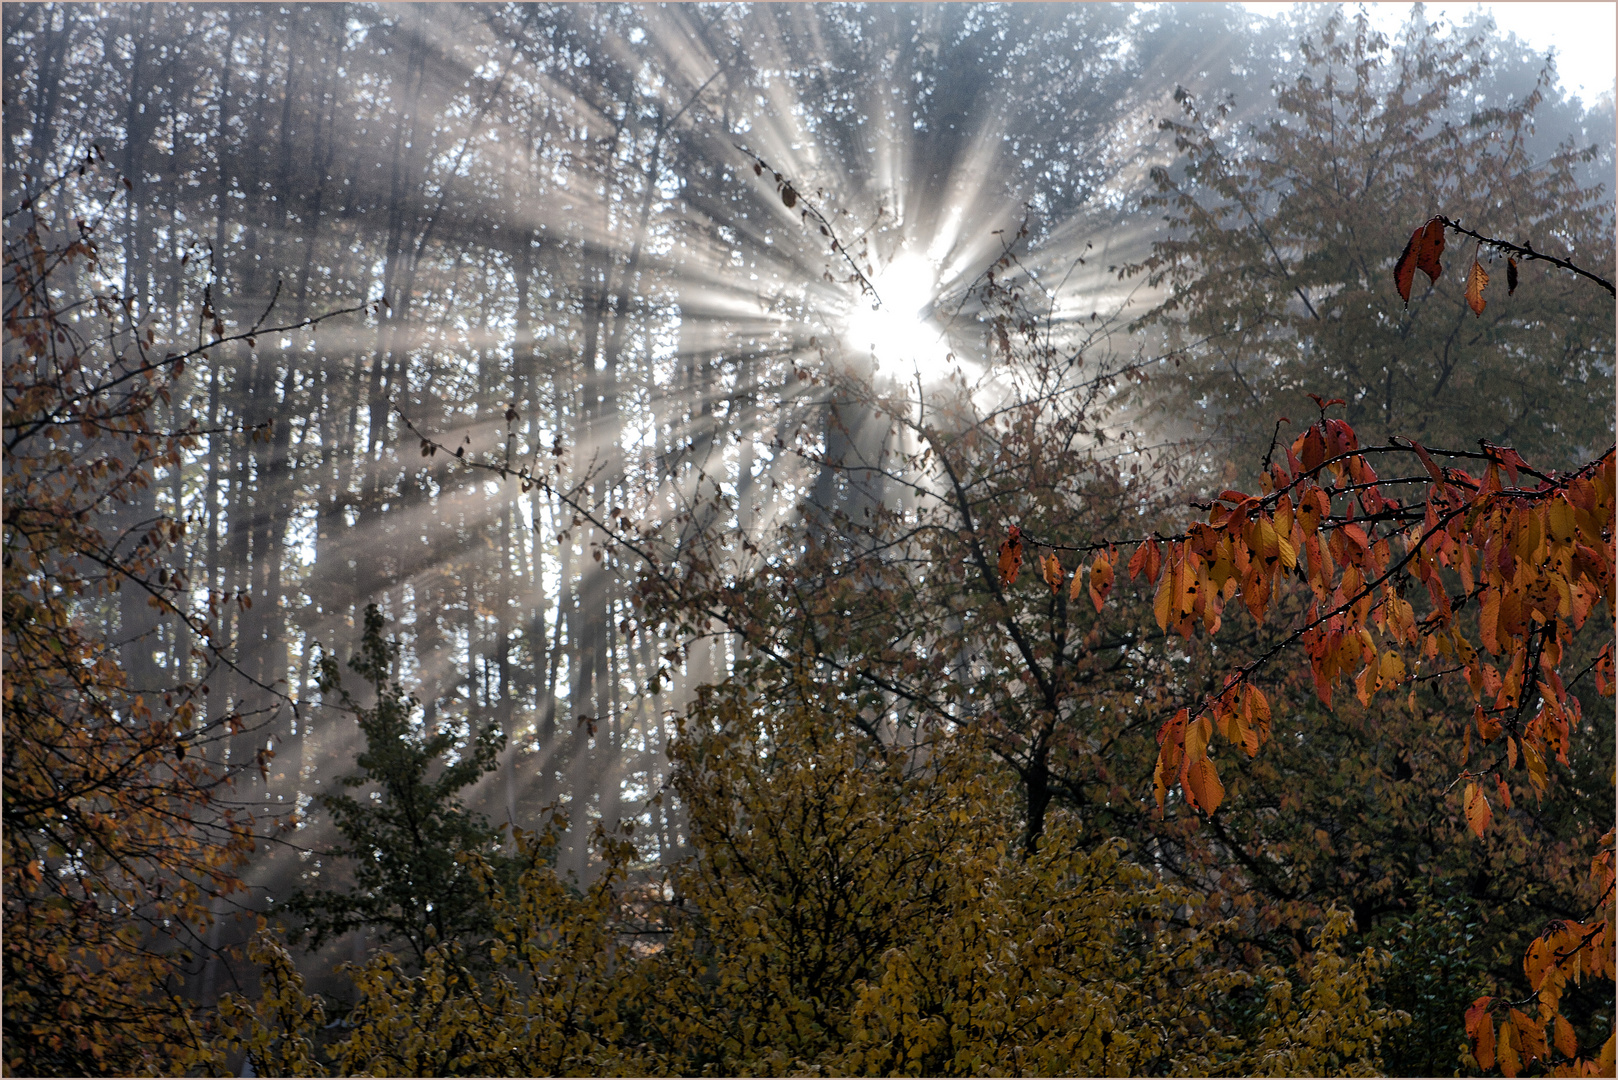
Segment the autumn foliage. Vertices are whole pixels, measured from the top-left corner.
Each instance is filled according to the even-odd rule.
[[[246,821],[220,802],[226,778],[203,751],[226,721],[205,724],[200,684],[183,680],[161,687],[132,685],[116,640],[96,624],[121,595],[183,621],[188,584],[163,559],[185,525],[159,513],[133,522],[129,512],[157,469],[175,467],[192,436],[152,430],[152,409],[165,400],[185,360],[157,354],[124,305],[90,286],[98,256],[92,222],[59,223],[22,212],[5,244],[4,721],[5,1066],[12,1073],[160,1071],[199,1034],[179,991],[178,971],[211,918],[210,904],[242,888],[236,874],[253,845]],[[207,626],[187,621],[205,642]]]
[[[567,824],[559,813],[517,842],[529,868],[510,886],[476,853],[463,856],[496,914],[494,934],[482,950],[494,973],[480,973],[460,945],[433,949],[418,976],[384,953],[349,971],[358,998],[336,1037],[326,1034],[328,1003],[310,993],[273,933],[259,938],[254,957],[265,967],[263,999],[226,998],[220,1037],[193,1062],[217,1070],[244,1053],[258,1075],[1157,1075],[1375,1075],[1381,1042],[1406,1019],[1374,1000],[1384,954],[1344,948],[1347,914],[1332,913],[1298,963],[1248,970],[1221,955],[1235,929],[1189,890],[1164,883],[1116,842],[1085,851],[1072,814],[1055,814],[1040,852],[1022,852],[1009,771],[986,758],[975,734],[936,732],[914,745],[885,745],[851,735],[858,703],[804,673],[782,685],[749,688],[735,679],[705,690],[683,720],[673,751],[680,794],[691,814],[693,857],[664,877],[636,873],[630,837],[597,830],[601,872],[587,887],[569,883],[545,858]]]
[[[1345,681],[1363,707],[1379,692],[1414,695],[1416,682],[1451,676],[1462,679],[1474,702],[1473,723],[1465,727],[1455,783],[1467,825],[1481,839],[1492,822],[1492,800],[1511,806],[1508,772],[1521,768],[1538,796],[1546,792],[1551,759],[1567,766],[1569,743],[1581,726],[1580,700],[1569,693],[1562,662],[1591,618],[1603,642],[1594,663],[1569,679],[1593,673],[1599,692],[1613,695],[1615,452],[1572,470],[1540,472],[1511,448],[1481,443],[1481,451],[1432,451],[1411,440],[1364,447],[1348,423],[1327,414],[1342,401],[1316,398],[1320,419],[1284,447],[1284,463],[1267,461],[1256,494],[1227,488],[1184,534],[1139,541],[1128,561],[1129,577],[1155,589],[1152,612],[1163,632],[1185,638],[1218,633],[1228,604],[1238,602],[1261,624],[1288,578],[1299,578],[1309,590],[1305,609],[1278,645],[1227,674],[1221,690],[1177,712],[1158,729],[1154,787],[1160,811],[1177,788],[1192,809],[1212,817],[1226,794],[1211,752],[1217,736],[1252,758],[1271,736],[1272,709],[1257,676],[1290,646],[1302,648],[1318,699],[1328,708]],[[1531,1014],[1482,996],[1466,1014],[1477,1064],[1514,1076],[1524,1069],[1554,1067],[1559,1074],[1611,1074],[1614,1042],[1581,1056],[1571,1026],[1558,1009],[1567,982],[1614,976],[1613,835],[1609,830],[1590,870],[1594,905],[1583,920],[1557,920],[1534,940],[1523,967],[1539,1008]],[[1395,286],[1406,301],[1417,269],[1437,280],[1447,220],[1436,216],[1414,233],[1395,267]],[[1025,545],[1039,543],[1014,524],[1001,548],[1001,581],[1011,586]],[[1111,581],[1111,565],[1099,556],[1090,576],[1098,610]],[[1487,276],[1474,261],[1465,299],[1479,313]],[[1042,563],[1047,581],[1061,579],[1054,551]],[[1497,1037],[1492,1008],[1506,1013]]]

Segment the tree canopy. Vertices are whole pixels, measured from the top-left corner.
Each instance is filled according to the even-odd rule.
[[[1610,1072],[1613,1041],[1613,238],[1611,103],[1569,99],[1550,64],[1479,16],[1456,28],[1415,9],[1397,35],[1334,6],[1263,20],[1236,6],[38,5],[4,9],[6,290],[6,1060],[13,1071],[502,1072],[1274,1072]]]

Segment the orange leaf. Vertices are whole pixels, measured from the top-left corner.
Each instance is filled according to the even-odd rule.
[[[1510,1025],[1515,1029],[1513,1041],[1523,1060],[1525,1066],[1546,1056],[1546,1048],[1543,1025],[1519,1010],[1514,1008],[1509,1011]]]
[[[1522,1064],[1517,1051],[1516,1042],[1518,1037],[1514,1026],[1508,1022],[1501,1024],[1499,1037],[1496,1048],[1497,1063],[1501,1072],[1510,1079],[1516,1077],[1521,1070]]]
[[[1184,739],[1189,710],[1182,708],[1160,728],[1157,737],[1160,749],[1154,772],[1154,783],[1155,795],[1160,814],[1164,811],[1167,792],[1179,780],[1184,762]]]
[[[1059,593],[1064,578],[1064,574],[1059,559],[1055,553],[1048,553],[1041,561],[1042,575],[1054,594]]]
[[[1562,1015],[1558,1014],[1554,1019],[1554,1042],[1557,1049],[1564,1057],[1572,1058],[1576,1055],[1577,1043],[1572,1027]]]
[[[1204,756],[1190,762],[1187,768],[1185,783],[1196,807],[1211,817],[1218,807],[1224,795],[1224,788],[1218,778],[1212,761]]]
[[[1465,789],[1464,800],[1464,812],[1467,823],[1477,836],[1481,839],[1492,818],[1492,811],[1480,787],[1475,783],[1469,783]]]
[[[998,564],[999,572],[1003,583],[1009,585],[1014,583],[1019,573],[1023,558],[1023,546],[1019,526],[1013,525],[1008,528],[1008,538],[1000,545]]]
[[[1089,580],[1089,593],[1096,610],[1099,614],[1112,587],[1114,578],[1112,565],[1105,552],[1097,555],[1092,565]]]
[[[1479,1035],[1474,1044],[1474,1055],[1480,1067],[1486,1071],[1494,1067],[1496,1042],[1495,1037],[1495,1026],[1491,1018],[1486,1016],[1481,1028]]]
[[[1531,943],[1523,959],[1523,967],[1531,990],[1538,992],[1543,984],[1548,971],[1555,959],[1555,948],[1548,934],[1537,938]]]
[[[1482,1070],[1492,1069],[1495,1063],[1495,1027],[1488,1007],[1491,999],[1488,995],[1477,999],[1465,1013],[1465,1029],[1472,1046],[1474,1056]]]
[[[1504,779],[1497,774],[1496,777],[1498,787],[1498,791],[1505,807],[1510,810],[1512,802],[1509,786]]]
[[[1483,291],[1489,282],[1489,276],[1480,263],[1475,259],[1468,276],[1468,280],[1464,295],[1467,303],[1476,316],[1480,317],[1485,307],[1486,302],[1483,298]]]

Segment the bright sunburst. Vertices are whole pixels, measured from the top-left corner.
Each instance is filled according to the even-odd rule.
[[[853,355],[871,355],[882,373],[905,382],[919,376],[924,384],[940,381],[963,364],[951,355],[944,329],[934,314],[938,274],[936,268],[920,255],[905,252],[894,259],[872,281],[880,302],[866,295],[855,302],[845,331],[844,344]]]

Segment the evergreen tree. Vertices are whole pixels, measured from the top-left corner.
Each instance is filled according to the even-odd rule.
[[[374,689],[375,705],[363,709],[341,684],[339,665],[329,653],[320,659],[318,681],[324,695],[337,690],[343,707],[356,715],[367,746],[357,760],[360,771],[339,779],[344,790],[370,788],[367,798],[340,792],[318,798],[344,839],[329,855],[351,861],[354,882],[352,890],[300,890],[286,908],[304,922],[297,936],[309,935],[316,948],[328,938],[363,927],[377,934],[384,945],[403,941],[420,964],[433,944],[478,939],[492,932],[492,916],[460,856],[476,854],[503,870],[509,861],[501,855],[501,835],[483,815],[466,810],[457,794],[495,767],[505,737],[490,727],[477,732],[467,745],[457,748],[454,730],[423,731],[414,719],[419,702],[390,677],[400,646],[383,638],[384,620],[374,603],[366,608],[361,649],[348,666]]]

